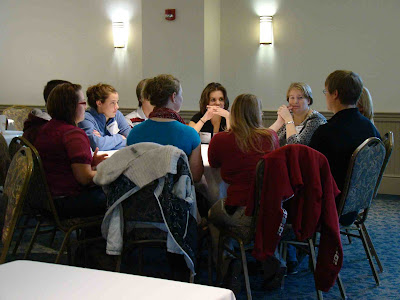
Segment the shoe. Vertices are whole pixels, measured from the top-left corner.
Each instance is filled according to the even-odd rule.
[[[275,274],[272,278],[263,281],[263,288],[268,291],[274,290],[280,288],[281,288],[284,276],[285,276],[286,272],[286,267],[281,267]]]
[[[237,259],[233,259],[230,263],[228,267],[227,272],[223,281],[223,282],[222,286],[233,291],[235,295],[239,294],[241,290],[241,282],[240,277],[242,270],[242,266],[241,262]]]
[[[288,261],[287,264],[287,274],[289,275],[293,275],[298,273],[298,271],[299,263],[296,261]]]

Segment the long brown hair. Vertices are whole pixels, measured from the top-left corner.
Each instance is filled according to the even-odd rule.
[[[230,122],[231,126],[230,132],[234,134],[236,139],[236,142],[240,150],[245,153],[247,152],[254,151],[260,153],[266,152],[262,150],[263,140],[268,139],[271,146],[271,150],[275,150],[275,136],[271,134],[270,130],[262,126],[262,115],[261,102],[255,95],[249,94],[242,94],[237,96],[232,105]]]
[[[226,111],[229,107],[229,101],[226,90],[220,83],[212,82],[207,85],[202,92],[201,97],[199,101],[200,108],[200,112],[204,115],[207,110],[207,105],[209,105],[210,99],[210,94],[215,91],[220,91],[223,93],[224,99],[224,108]]]
[[[78,105],[79,99],[78,93],[81,89],[80,84],[64,83],[58,85],[50,92],[47,103],[47,110],[50,116],[54,119],[64,121],[71,125],[76,125],[75,121],[76,115],[76,110]]]

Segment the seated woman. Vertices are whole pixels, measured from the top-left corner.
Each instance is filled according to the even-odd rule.
[[[89,139],[83,130],[77,127],[77,123],[84,119],[86,104],[80,85],[68,83],[57,85],[50,94],[47,103],[47,110],[52,119],[41,127],[34,142],[42,160],[48,184],[58,212],[63,217],[86,217],[105,213],[106,207],[106,198],[100,186],[92,186],[92,179],[96,173],[95,168],[107,155],[97,155],[97,148],[92,158]]]
[[[130,126],[133,127],[138,124],[148,119],[149,115],[153,110],[154,106],[151,105],[150,101],[142,96],[142,92],[147,79],[142,79],[138,84],[136,88],[136,93],[138,101],[138,109],[133,111],[127,115],[126,114],[125,118]]]
[[[126,140],[131,128],[128,124],[123,115],[118,109],[119,108],[118,104],[119,98],[117,91],[111,85],[99,83],[99,84],[89,87],[86,93],[87,94],[88,102],[91,108],[86,111],[84,120],[77,125],[85,131],[89,138],[91,147],[94,150],[97,146],[101,151],[112,150],[116,150],[126,146]]]
[[[229,107],[229,98],[228,100],[226,89],[219,83],[212,82],[207,85],[203,91],[199,102],[200,104],[200,112],[194,115],[188,125],[195,128],[197,132],[205,132],[210,133],[209,140],[215,133],[229,129],[230,123],[229,121],[230,117],[229,111],[227,110]]]
[[[311,109],[310,107],[313,103],[312,93],[311,89],[306,83],[296,82],[290,85],[287,92],[287,100],[290,105],[283,105],[277,110],[278,117],[274,124],[269,127],[278,133],[280,147],[288,144],[299,144],[308,145],[315,130],[321,125],[327,122],[325,117],[317,111]]]
[[[210,208],[209,213],[209,221],[218,227],[226,228],[239,235],[248,236],[250,233],[250,228],[251,218],[244,215],[248,199],[251,194],[251,188],[255,178],[256,166],[261,157],[279,147],[277,134],[272,130],[263,127],[262,122],[262,116],[261,101],[256,96],[249,94],[242,94],[237,97],[232,105],[231,114],[231,126],[229,131],[216,134],[211,141],[209,146],[208,155],[210,166],[214,168],[221,168],[221,176],[224,181],[229,184],[227,191],[227,199],[221,199]],[[225,276],[224,285],[235,290],[235,283],[233,282],[241,270],[239,262],[235,260],[229,263],[229,269],[227,270],[229,259],[224,262],[223,271],[231,276]],[[213,237],[214,245],[217,238]]]
[[[164,145],[172,145],[184,151],[188,158],[194,182],[200,181],[203,171],[203,164],[201,154],[201,148],[199,135],[194,129],[186,125],[184,121],[178,113],[181,108],[183,100],[182,93],[182,88],[178,79],[170,75],[162,74],[147,81],[143,91],[143,98],[150,99],[150,103],[155,106],[153,112],[149,114],[149,119],[135,126],[131,131],[127,139],[127,145],[130,145],[143,142],[152,142]]]
[[[363,115],[368,119],[374,124],[373,117],[374,115],[372,98],[369,91],[366,87],[363,87],[363,89],[360,97],[358,101],[357,102],[357,107],[362,115]]]

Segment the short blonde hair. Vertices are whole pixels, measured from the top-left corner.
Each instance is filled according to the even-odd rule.
[[[363,87],[360,98],[357,102],[357,107],[359,110],[361,114],[362,114],[371,121],[373,122],[373,117],[374,115],[372,98],[369,91],[366,87]]]
[[[286,97],[287,95],[287,102],[289,99],[289,94],[292,89],[296,89],[302,92],[304,97],[310,101],[309,105],[312,105],[313,103],[312,91],[310,86],[302,82],[294,82],[293,84],[292,82],[287,91]]]

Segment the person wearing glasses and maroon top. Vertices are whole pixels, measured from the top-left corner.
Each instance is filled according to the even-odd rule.
[[[91,152],[89,138],[83,130],[77,127],[77,123],[83,120],[85,116],[86,103],[80,84],[65,83],[56,86],[50,94],[47,103],[47,110],[52,119],[47,124],[43,125],[37,135],[34,145],[37,149],[41,157],[50,191],[54,199],[57,210],[61,217],[85,217],[106,213],[106,198],[100,186],[94,186],[92,180],[96,173],[95,169],[98,164],[105,159],[106,155],[97,155],[98,147],[95,151],[93,157]]]

